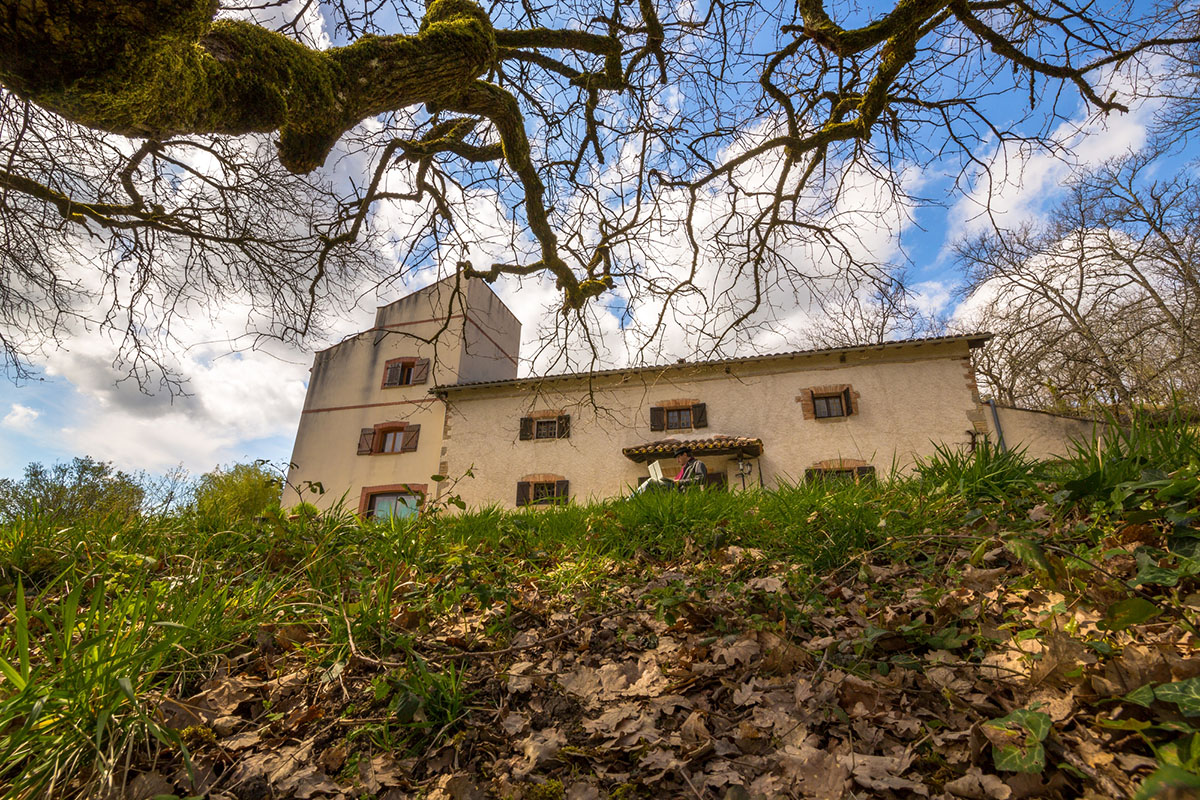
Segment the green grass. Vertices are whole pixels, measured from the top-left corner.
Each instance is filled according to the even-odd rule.
[[[292,518],[277,512],[232,520],[227,504],[208,517],[193,509],[127,521],[101,520],[65,528],[34,516],[0,524],[0,600],[7,611],[0,627],[0,782],[13,797],[99,795],[119,779],[127,762],[151,759],[156,752],[186,753],[186,744],[154,714],[159,696],[189,697],[230,658],[249,651],[260,631],[294,624],[311,633],[302,656],[330,668],[354,655],[391,664],[375,685],[375,701],[399,722],[360,731],[379,747],[409,749],[452,733],[473,709],[477,691],[453,664],[430,665],[412,651],[433,618],[490,609],[489,623],[470,647],[504,647],[535,596],[549,607],[566,600],[598,609],[620,603],[624,586],[685,562],[729,585],[753,578],[756,562],[722,570],[710,557],[731,545],[763,552],[764,560],[797,565],[789,579],[799,597],[870,550],[920,567],[942,548],[961,548],[963,528],[1002,512],[1020,521],[1038,503],[1065,517],[1077,503],[1113,502],[1113,509],[1161,504],[1173,515],[1191,513],[1175,482],[1132,485],[1200,462],[1200,436],[1180,422],[1161,428],[1138,422],[1094,442],[1079,444],[1071,458],[1054,465],[1036,465],[1023,454],[984,445],[970,454],[943,448],[905,478],[786,485],[773,491],[656,493],[596,504],[507,511],[492,507],[465,514],[433,513],[414,519],[363,523],[345,513]],[[1092,554],[1108,530],[1097,524],[1077,528],[1077,540],[1060,546]],[[668,585],[654,595],[665,617],[685,600]],[[803,608],[775,610],[794,619]]]

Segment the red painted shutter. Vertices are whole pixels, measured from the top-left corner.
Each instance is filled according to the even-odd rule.
[[[520,417],[519,440],[532,440],[534,436],[533,421],[532,417]]]
[[[372,454],[375,433],[374,428],[364,428],[360,430],[357,455]]]
[[[565,503],[569,496],[569,481],[565,480],[560,480],[555,482],[555,497],[557,501]]]
[[[517,485],[516,506],[521,507],[529,504],[531,492],[531,483],[526,481],[519,481]]]
[[[665,430],[665,409],[662,407],[650,407],[650,427],[651,431],[661,431]]]
[[[417,359],[413,366],[411,376],[411,384],[423,384],[428,381],[430,365],[430,359]]]
[[[569,438],[570,434],[570,415],[560,415],[557,419],[557,438]]]
[[[401,441],[400,452],[411,452],[417,450],[420,430],[420,425],[408,425],[401,433]]]
[[[692,405],[692,428],[704,428],[708,427],[706,408],[706,403],[697,403]]]
[[[851,389],[848,387],[842,391],[843,399],[844,416],[849,416],[853,413],[853,409],[851,395]]]

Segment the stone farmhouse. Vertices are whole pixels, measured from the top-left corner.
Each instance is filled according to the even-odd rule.
[[[648,475],[651,461],[663,461],[663,473],[674,475],[673,449],[685,441],[708,467],[710,485],[736,490],[828,476],[858,478],[910,468],[917,458],[932,455],[937,443],[971,448],[985,435],[1043,458],[1064,452],[1070,438],[1091,435],[1091,422],[991,405],[980,401],[970,354],[989,340],[988,334],[955,336],[518,379],[519,321],[485,283],[448,278],[377,309],[375,326],[315,355],[283,503],[295,504],[306,482],[320,482],[326,493],[302,497],[325,508],[339,503],[363,515],[408,514],[441,495],[452,481],[434,481],[434,475],[458,478],[452,490],[470,506],[519,506],[620,496]]]

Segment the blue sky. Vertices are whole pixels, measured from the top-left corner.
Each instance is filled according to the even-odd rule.
[[[403,293],[397,288],[381,295],[365,290],[325,336],[300,349],[271,343],[258,350],[233,352],[229,344],[245,321],[236,308],[213,309],[191,321],[176,356],[178,370],[189,380],[185,397],[162,391],[143,392],[111,365],[116,345],[103,334],[81,330],[34,359],[39,374],[27,381],[0,381],[0,477],[17,477],[30,461],[51,462],[85,454],[123,468],[158,473],[180,464],[195,475],[224,464],[262,459],[285,465],[289,458],[313,352],[370,325],[374,305],[390,302]],[[909,281],[928,311],[951,311],[952,292],[961,284],[948,248],[959,236],[977,231],[988,222],[979,215],[986,202],[1003,225],[1035,220],[1050,208],[1073,165],[1044,154],[997,153],[985,142],[975,155],[992,160],[1007,173],[1007,181],[986,191],[977,185],[965,193],[953,186],[955,176],[914,164],[909,179],[932,204],[917,208],[910,222],[886,224],[881,220],[895,209],[873,208],[867,186],[857,196],[863,205],[858,223],[867,249],[906,255]],[[1075,166],[1091,164],[1141,145],[1153,110],[1145,107],[1103,120],[1075,119],[1083,132],[1074,137]],[[523,357],[530,358],[544,324],[551,320],[557,294],[550,280],[502,281],[494,288],[524,323]],[[665,337],[654,361],[689,355],[689,343],[680,337]],[[999,114],[1027,112],[1027,96],[995,100]],[[782,335],[748,341],[743,347],[773,349],[790,338]],[[610,315],[600,327],[605,334],[619,339],[620,322]],[[805,319],[806,310],[783,308],[781,318]],[[523,362],[524,374],[545,365]],[[614,346],[614,367],[624,351]],[[878,214],[881,224],[872,229],[872,214]],[[619,297],[611,306],[619,312],[624,306]]]

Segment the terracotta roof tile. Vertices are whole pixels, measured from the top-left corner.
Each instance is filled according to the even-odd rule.
[[[448,393],[503,386],[528,384],[533,385],[556,381],[614,375],[659,372],[700,367],[707,367],[855,351],[878,351],[903,347],[916,347],[961,341],[967,342],[970,349],[980,347],[993,337],[991,333],[974,333],[970,334],[917,338],[859,345],[801,350],[697,361],[680,360],[670,364],[634,366],[601,370],[554,374],[510,379],[443,384],[432,387],[430,393]]]
[[[691,449],[695,455],[740,455],[744,457],[758,457],[763,450],[763,441],[757,438],[716,435],[711,437],[700,439],[679,439],[671,438],[623,448],[622,453],[631,460],[641,463],[672,455],[678,447],[685,445]]]

